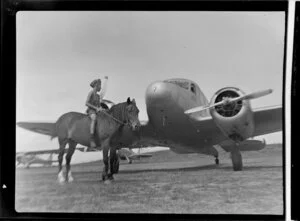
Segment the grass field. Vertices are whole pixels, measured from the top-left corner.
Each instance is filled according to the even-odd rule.
[[[272,145],[259,152],[243,152],[244,171],[233,172],[229,153],[220,152],[220,166],[214,165],[214,158],[201,155],[178,155],[169,151],[155,153],[152,158],[144,159],[137,161],[130,165],[123,162],[120,166],[120,173],[115,176],[115,181],[110,185],[104,184],[101,180],[102,162],[96,162],[72,166],[74,182],[69,184],[59,185],[56,180],[57,167],[46,168],[16,169],[16,211],[21,212],[46,212],[111,213],[183,213],[216,214],[283,214],[283,183],[282,150],[281,145]]]

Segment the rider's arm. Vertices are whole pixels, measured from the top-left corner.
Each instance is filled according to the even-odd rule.
[[[90,103],[90,99],[93,93],[93,91],[89,92],[86,102],[86,106],[87,106],[95,110],[99,109],[98,108]]]
[[[103,84],[99,93],[100,99],[100,101],[102,101],[105,95],[107,89],[107,85],[108,77],[106,76],[103,81]]]

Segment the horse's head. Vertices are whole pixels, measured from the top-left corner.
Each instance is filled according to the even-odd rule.
[[[135,131],[139,129],[141,125],[138,117],[139,111],[139,110],[136,105],[135,99],[130,100],[130,99],[128,96],[126,109],[127,117],[127,122],[129,126],[130,126],[133,131]]]

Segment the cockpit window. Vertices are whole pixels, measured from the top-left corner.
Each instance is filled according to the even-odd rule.
[[[177,85],[185,89],[189,90],[189,82],[185,81],[173,80],[167,80],[164,82],[172,83]]]
[[[192,83],[191,84],[191,88],[190,86],[191,93],[192,91],[195,95],[196,93],[195,85]]]

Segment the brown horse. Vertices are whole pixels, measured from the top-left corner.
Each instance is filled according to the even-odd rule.
[[[130,127],[130,131],[137,131],[140,126],[140,122],[138,116],[139,111],[137,107],[134,98],[131,102],[129,97],[126,102],[117,104],[113,106],[107,112],[101,111],[97,113],[97,117],[95,131],[95,140],[98,148],[103,150],[103,155],[104,169],[102,175],[103,180],[113,180],[113,174],[117,172],[116,163],[118,159],[116,152],[118,146],[116,140],[120,137],[124,127]],[[90,132],[90,118],[85,114],[74,112],[70,112],[61,116],[56,123],[56,135],[51,138],[58,137],[59,145],[59,151],[58,160],[59,164],[58,179],[60,183],[73,181],[70,164],[72,156],[78,143],[85,146],[89,146]],[[63,175],[62,164],[66,144],[70,144],[68,150],[66,157],[66,176]],[[107,156],[110,151],[109,157]]]

